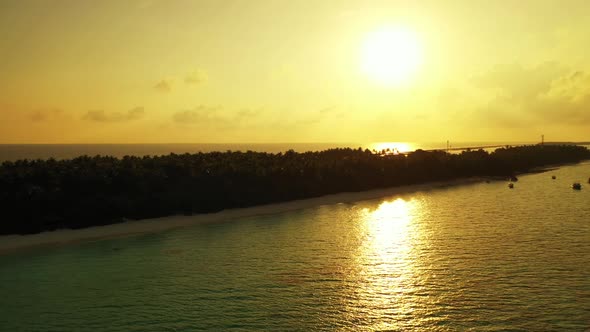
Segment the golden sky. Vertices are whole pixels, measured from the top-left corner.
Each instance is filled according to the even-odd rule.
[[[451,1],[247,0],[176,1],[170,0],[81,1],[77,0],[4,0],[0,2],[0,143],[329,142],[416,141],[537,141],[543,133],[547,140],[590,140],[590,0]],[[383,31],[404,31],[403,42],[377,38],[376,46],[367,46]]]

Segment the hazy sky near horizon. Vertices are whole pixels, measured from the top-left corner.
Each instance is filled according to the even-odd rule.
[[[228,1],[133,0],[121,1],[35,0],[2,0],[0,4],[0,143],[289,142],[451,141],[536,141],[544,133],[546,140],[590,140],[590,0],[548,1],[543,0],[499,1],[458,0],[441,1],[261,0]],[[419,45],[421,60],[409,76],[397,85],[383,84],[363,71],[363,52],[370,36],[389,27],[411,32],[412,41]],[[407,44],[394,45],[395,52],[403,52]],[[402,58],[395,66],[408,66]]]

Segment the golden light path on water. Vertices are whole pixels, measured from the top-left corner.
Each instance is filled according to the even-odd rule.
[[[357,259],[360,271],[357,293],[358,302],[354,306],[367,311],[362,314],[374,317],[371,326],[366,327],[376,331],[401,328],[394,317],[404,317],[411,320],[412,312],[418,305],[411,302],[415,300],[416,260],[412,255],[414,241],[420,237],[419,229],[414,221],[415,216],[420,213],[421,205],[419,200],[405,200],[400,197],[394,200],[382,202],[375,210],[364,208],[360,213],[364,221],[360,229],[364,234],[364,243],[360,246]]]

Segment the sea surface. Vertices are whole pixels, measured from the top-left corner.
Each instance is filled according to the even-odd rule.
[[[297,152],[320,151],[332,148],[343,148],[347,147],[367,149],[380,151],[385,149],[396,150],[400,152],[406,152],[418,149],[445,149],[447,142],[429,142],[425,143],[411,142],[373,142],[371,143],[238,143],[216,144],[195,143],[181,144],[0,144],[0,162],[24,159],[69,159],[84,155],[94,156],[98,155],[120,157],[128,155],[133,156],[143,156],[148,155],[155,156],[162,155],[204,152],[221,151],[251,151],[275,153],[284,152],[292,149]],[[527,144],[522,142],[454,142],[448,144],[452,147],[464,147],[498,145],[508,145]]]
[[[590,183],[590,163],[565,166],[549,172],[521,176],[514,189],[508,189],[506,181],[442,187],[354,203],[327,205],[284,213],[199,225],[160,233],[33,249],[0,256],[0,331],[588,331],[590,327]],[[570,189],[574,180],[584,183],[581,192]]]

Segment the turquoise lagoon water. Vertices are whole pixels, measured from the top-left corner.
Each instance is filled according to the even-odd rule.
[[[0,256],[0,331],[406,331],[419,330],[442,331],[584,331],[590,328],[590,184],[585,183],[590,175],[590,163],[562,167],[550,172],[522,176],[511,191],[503,181],[440,188],[348,204],[327,205],[290,212],[196,226],[159,233],[23,251]],[[573,181],[583,181],[583,190],[575,191],[569,187]]]

